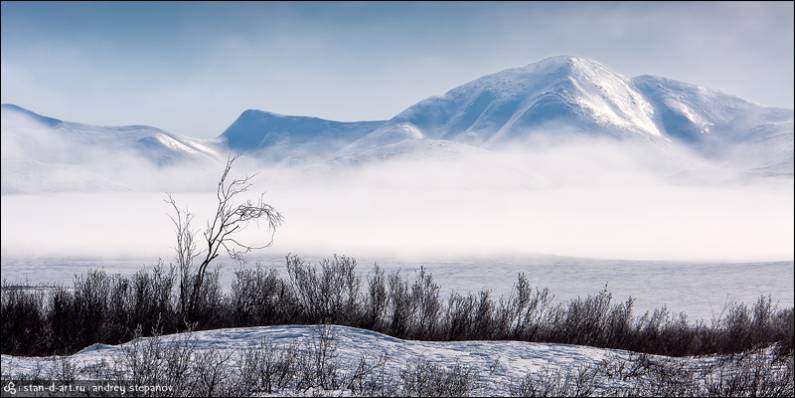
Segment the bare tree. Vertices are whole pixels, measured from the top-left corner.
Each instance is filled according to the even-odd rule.
[[[190,227],[194,216],[186,209],[180,209],[170,193],[165,201],[173,208],[175,215],[170,217],[175,227],[177,236],[176,259],[180,272],[180,305],[185,321],[191,321],[197,305],[208,267],[220,254],[222,249],[232,258],[241,260],[244,253],[269,247],[273,242],[275,231],[283,220],[283,216],[269,204],[264,202],[264,194],[255,202],[247,200],[237,204],[238,198],[253,186],[252,181],[255,175],[248,175],[242,178],[229,179],[229,174],[236,157],[229,156],[216,189],[217,206],[214,216],[209,220],[202,234],[206,248],[198,252],[194,232]],[[266,221],[270,236],[265,244],[245,243],[240,241],[237,234],[253,221],[258,222],[262,220]],[[194,264],[198,258],[202,259],[194,269]]]
[[[185,313],[190,306],[188,302],[191,296],[193,265],[194,260],[200,254],[197,250],[196,244],[194,240],[194,233],[191,229],[191,223],[194,217],[186,207],[183,211],[180,209],[170,193],[165,201],[174,209],[174,215],[168,215],[175,227],[176,237],[176,245],[174,249],[176,253],[176,260],[179,273],[180,282],[179,291],[179,307],[184,316]]]

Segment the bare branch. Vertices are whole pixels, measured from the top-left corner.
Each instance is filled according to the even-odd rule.
[[[216,189],[217,206],[214,216],[208,221],[202,235],[207,248],[201,252],[196,251],[194,240],[194,232],[190,230],[192,215],[188,210],[180,210],[170,193],[165,201],[174,209],[175,216],[169,216],[177,231],[177,261],[181,271],[181,303],[186,311],[188,320],[195,309],[205,277],[207,268],[218,255],[221,248],[234,259],[242,262],[242,254],[266,248],[273,244],[276,229],[283,223],[283,217],[275,208],[264,201],[264,194],[260,195],[259,199],[256,203],[248,200],[239,204],[234,204],[234,199],[250,190],[253,186],[254,174],[228,180],[231,169],[238,156],[229,156]],[[235,236],[252,221],[258,222],[263,219],[267,221],[267,228],[270,232],[270,236],[266,244],[244,243]],[[203,258],[196,269],[192,270],[194,261],[203,252]],[[190,280],[193,286],[186,286]]]

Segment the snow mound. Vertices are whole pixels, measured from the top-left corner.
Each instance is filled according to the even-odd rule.
[[[601,367],[607,373],[596,375],[592,381],[593,395],[606,395],[633,391],[634,383],[643,382],[643,375],[637,376],[637,380],[622,376],[621,369],[628,369],[640,359],[637,355],[626,351],[560,344],[549,344],[508,341],[480,341],[434,342],[403,340],[366,330],[340,326],[330,326],[330,333],[322,333],[333,338],[332,349],[325,351],[323,357],[330,361],[330,365],[351,371],[363,360],[383,364],[383,368],[376,372],[387,380],[397,380],[413,365],[429,363],[444,369],[464,368],[475,371],[470,376],[474,394],[484,396],[509,396],[517,383],[529,375],[542,378],[558,374],[576,375]],[[321,326],[303,325],[276,326],[221,329],[163,336],[157,344],[172,345],[191,348],[181,352],[194,358],[213,358],[205,355],[211,352],[223,359],[223,371],[232,373],[239,372],[240,360],[245,361],[245,354],[258,350],[273,351],[293,347],[292,355],[301,355],[300,351],[318,348]],[[76,380],[103,378],[102,371],[110,364],[123,364],[128,349],[142,350],[134,346],[152,338],[144,338],[116,346],[95,344],[71,356],[34,358],[2,355],[2,366],[5,378],[23,378],[44,374],[57,374],[67,361],[70,369],[76,369]],[[701,357],[673,358],[651,355],[642,360],[651,363],[673,365],[676,369],[693,371],[693,377],[703,377],[713,371],[722,372],[720,357]],[[350,390],[302,390],[305,395],[349,395]],[[291,395],[297,391],[287,390]],[[113,371],[124,370],[124,366]]]

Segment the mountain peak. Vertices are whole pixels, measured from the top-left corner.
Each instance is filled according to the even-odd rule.
[[[546,58],[534,63],[519,67],[506,69],[498,72],[486,75],[449,91],[451,92],[463,87],[482,85],[483,86],[496,85],[495,89],[505,90],[512,88],[509,86],[519,86],[529,84],[549,84],[568,81],[573,78],[581,80],[585,80],[608,76],[615,76],[624,80],[624,77],[612,71],[601,63],[584,57],[564,55]]]
[[[559,55],[545,58],[530,64],[527,66],[543,66],[554,67],[585,68],[592,67],[605,68],[605,66],[595,60],[588,58],[579,56],[567,55]]]
[[[279,148],[300,146],[308,148],[335,148],[340,141],[352,140],[360,137],[384,122],[380,121],[366,122],[342,122],[307,116],[293,116],[253,109],[247,109],[220,135],[228,148],[242,152],[249,152],[267,149],[279,152]]]
[[[555,78],[565,78],[575,76],[579,76],[605,74],[618,75],[603,64],[595,60],[586,57],[566,55],[545,58],[539,61],[515,68],[504,70],[488,76],[492,76],[502,74],[532,74]]]
[[[250,108],[243,111],[238,117],[238,119],[242,118],[259,117],[286,117],[286,115],[281,114],[277,113],[253,108]]]
[[[479,144],[485,143],[492,144],[526,138],[536,130],[550,131],[553,125],[568,124],[589,132],[606,132],[611,136],[659,139],[663,136],[653,121],[653,108],[625,77],[610,70],[604,65],[584,57],[564,55],[549,58],[521,67],[508,69],[479,78],[449,91],[441,97],[432,97],[408,109],[393,119],[393,123],[412,123],[430,138],[456,139]]]

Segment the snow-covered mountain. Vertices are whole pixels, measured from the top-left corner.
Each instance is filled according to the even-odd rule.
[[[507,70],[483,77],[453,89],[441,96],[426,99],[402,112],[353,144],[355,148],[371,148],[403,142],[427,139],[456,141],[487,148],[531,143],[537,138],[566,140],[575,137],[604,137],[662,144],[677,143],[713,159],[736,164],[741,168],[791,175],[793,166],[793,110],[763,107],[720,92],[673,80],[650,76],[628,78],[613,72],[598,62],[578,57],[561,56],[549,58],[527,66]]]
[[[101,150],[110,153],[119,152],[140,156],[156,163],[162,164],[191,159],[216,159],[219,155],[218,150],[213,142],[178,136],[155,127],[139,125],[123,126],[96,126],[64,121],[44,116],[12,104],[2,104],[2,134],[3,158],[28,155],[31,160],[50,161],[78,161],[83,155],[60,150],[65,145],[83,146],[83,149]]]
[[[40,115],[15,105],[3,104],[0,146],[2,170],[2,193],[46,190],[50,191],[96,189],[107,190],[126,190],[158,178],[150,172],[164,166],[189,163],[198,164],[210,164],[223,157],[224,150],[213,140],[206,141],[183,137],[149,126],[96,126],[70,122]]]
[[[384,123],[381,121],[351,122],[339,122],[312,117],[288,116],[256,110],[246,110],[219,137],[221,142],[232,151],[253,154],[270,158],[277,158],[290,154],[289,156],[306,155],[331,155],[344,146],[362,137]]]
[[[793,110],[763,107],[723,93],[690,84],[653,76],[625,77],[595,61],[579,57],[560,56],[546,59],[536,63],[491,74],[452,89],[445,94],[423,100],[386,121],[340,122],[311,117],[283,115],[248,109],[215,140],[200,140],[183,137],[147,126],[100,127],[62,121],[40,115],[13,105],[2,105],[2,159],[4,180],[11,169],[26,174],[31,165],[70,165],[86,161],[86,154],[121,154],[159,165],[224,158],[226,152],[243,153],[263,160],[360,163],[410,154],[433,157],[511,147],[533,146],[537,143],[583,137],[596,137],[611,140],[639,142],[661,147],[682,146],[718,164],[759,174],[793,175]]]
[[[535,132],[570,127],[592,134],[605,134],[619,137],[634,136],[649,140],[657,140],[665,137],[653,121],[654,108],[625,78],[610,71],[602,65],[586,59],[573,57],[554,57],[523,67],[511,69],[486,76],[450,90],[442,96],[429,98],[407,109],[388,122],[382,129],[390,129],[397,124],[418,130],[426,137],[460,141],[489,146],[524,139]]]
[[[679,144],[708,158],[739,168],[767,174],[793,174],[793,110],[760,106],[726,94],[694,85],[654,76],[625,77],[594,61],[580,57],[558,56],[525,66],[488,75],[452,89],[443,95],[429,98],[410,107],[387,121],[345,123],[313,118],[283,116],[248,110],[221,136],[230,150],[267,153],[271,156],[331,157],[337,159],[377,159],[416,152],[425,153],[465,151],[467,147],[490,149],[508,146],[534,145],[539,140],[567,140],[580,137],[595,137],[644,142],[663,146]]]
[[[725,162],[742,165],[747,170],[765,174],[793,174],[793,110],[760,106],[717,91],[673,80],[652,76],[640,76],[632,79],[633,85],[653,104],[655,111],[654,122],[667,136],[709,157]]]

